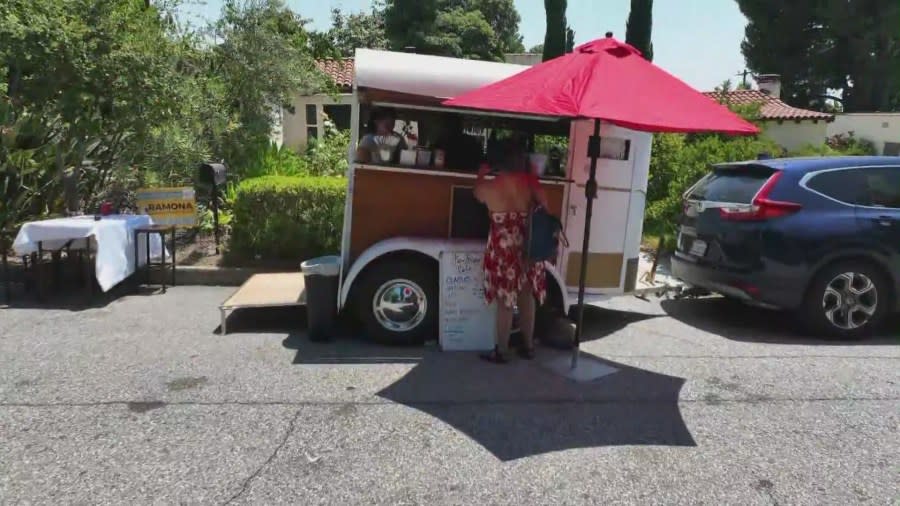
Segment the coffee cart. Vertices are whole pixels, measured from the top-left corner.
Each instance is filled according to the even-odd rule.
[[[488,143],[487,132],[503,129],[523,132],[531,136],[554,135],[569,138],[558,173],[549,168],[540,178],[552,214],[560,217],[571,248],[562,248],[556,261],[547,267],[548,299],[538,318],[551,318],[567,314],[577,294],[586,202],[583,189],[588,178],[587,142],[594,131],[594,121],[457,110],[440,105],[443,100],[521,72],[524,66],[404,53],[359,49],[355,58],[348,181],[341,250],[342,266],[338,306],[345,312],[352,312],[373,339],[391,343],[412,343],[435,338],[447,349],[475,349],[491,346],[493,325],[489,318],[491,309],[479,300],[480,256],[484,249],[488,223],[485,209],[475,201],[472,192],[478,169],[477,163],[461,163],[450,149],[418,150],[415,156],[403,156],[392,163],[357,163],[356,146],[374,108],[390,108],[396,113],[398,129],[408,135],[407,141],[430,147],[429,132],[438,132],[443,121],[462,125],[470,136]],[[593,219],[587,256],[586,301],[587,305],[635,290],[652,139],[652,135],[603,122],[599,133],[605,139],[597,170],[598,195],[593,204]]]

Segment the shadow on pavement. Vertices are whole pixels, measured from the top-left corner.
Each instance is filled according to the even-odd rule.
[[[376,394],[380,397],[424,412],[446,423],[478,443],[502,461],[506,461],[554,451],[601,446],[630,445],[697,446],[681,415],[677,400],[685,379],[657,373],[598,358],[615,371],[592,382],[578,383],[548,371],[543,364],[561,356],[570,357],[569,352],[539,347],[536,361],[515,360],[502,366],[480,361],[475,353],[439,352],[434,345],[405,347],[380,345],[358,339],[358,333],[345,329],[329,342],[312,342],[305,333],[305,312],[296,309],[274,308],[234,312],[228,323],[230,332],[287,332],[281,345],[296,352],[292,363],[310,365],[348,365],[390,363],[416,364],[404,377]],[[592,339],[647,316],[592,309],[585,320]]]
[[[671,317],[695,328],[735,341],[776,344],[866,345],[900,344],[900,334],[896,333],[900,326],[900,320],[895,316],[890,318],[881,335],[860,341],[830,340],[805,334],[795,316],[788,312],[764,309],[750,306],[723,297],[709,297],[696,299],[666,300],[661,303],[663,310]]]
[[[598,340],[606,337],[634,323],[662,316],[660,315],[645,314],[634,312],[600,308],[586,305],[584,317],[584,326],[581,343]],[[573,320],[577,317],[577,312],[572,314]]]
[[[419,364],[400,380],[377,394],[382,397],[424,412],[446,423],[471,438],[501,460],[506,461],[554,451],[601,446],[638,445],[697,446],[684,422],[678,406],[679,391],[686,380],[601,360],[618,371],[591,382],[577,383],[547,371],[539,364],[566,353],[541,348],[536,362],[517,361],[500,366],[484,363],[471,353],[426,353]]]
[[[66,310],[75,312],[103,308],[124,297],[131,296],[143,296],[156,295],[159,291],[154,288],[142,288],[136,290],[126,282],[116,286],[106,292],[102,292],[100,288],[95,285],[92,292],[88,292],[84,287],[71,284],[62,285],[47,293],[43,300],[39,300],[33,291],[25,291],[21,284],[14,284],[10,299],[6,307],[11,309],[58,310]],[[0,302],[5,302],[5,298],[0,295]],[[0,293],[4,290],[0,286]]]
[[[231,311],[227,317],[226,324],[228,334],[245,333],[292,333],[307,327],[305,307],[261,307],[259,308],[242,308]],[[219,334],[221,329],[218,325],[213,332]]]

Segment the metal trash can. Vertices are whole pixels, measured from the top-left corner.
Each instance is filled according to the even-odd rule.
[[[338,290],[341,259],[337,256],[324,256],[302,262],[301,267],[305,283],[308,326],[310,339],[316,341],[322,341],[329,340],[333,335],[337,313]]]

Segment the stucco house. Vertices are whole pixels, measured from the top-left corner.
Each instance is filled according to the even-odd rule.
[[[852,133],[854,137],[871,141],[875,146],[877,154],[896,156],[900,155],[900,113],[884,113],[874,112],[872,113],[851,113],[837,114],[834,121],[828,125],[828,136],[842,134],[846,135]]]
[[[725,92],[706,92],[705,94],[713,99],[736,105],[760,104],[760,117],[764,131],[763,135],[774,141],[790,152],[809,144],[820,145],[824,143],[828,135],[828,125],[836,119],[832,114],[792,107],[780,100],[780,84],[777,79],[765,80],[766,76],[760,76],[759,89],[753,90],[737,90]]]
[[[326,94],[304,95],[297,94],[292,101],[293,112],[286,108],[281,111],[281,139],[284,146],[299,150],[307,145],[308,139],[321,137],[324,133],[324,121],[326,116],[340,129],[350,129],[350,106],[352,99],[353,58],[318,60],[316,63],[319,69],[335,83],[338,93],[334,95]]]
[[[828,125],[836,118],[831,114],[791,107],[780,100],[780,84],[776,75],[758,77],[759,90],[738,90],[726,92],[705,92],[713,100],[723,100],[734,105],[761,104],[760,114],[764,127],[764,134],[789,151],[810,144],[821,145],[829,134]],[[309,138],[322,136],[325,115],[340,129],[350,128],[350,105],[352,98],[353,58],[316,61],[319,68],[337,84],[339,93],[335,96],[323,94],[295,96],[292,103],[294,112],[284,109],[281,115],[281,137],[283,145],[295,149],[301,149],[306,146]],[[540,55],[506,55],[509,61],[521,64],[533,65],[540,62]],[[895,126],[900,127],[900,115],[894,121]]]

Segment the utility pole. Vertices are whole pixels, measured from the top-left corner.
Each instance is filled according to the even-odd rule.
[[[745,69],[735,75],[742,78],[742,83],[741,88],[744,89],[750,89],[750,87],[748,83],[747,78],[751,73],[749,70]]]

